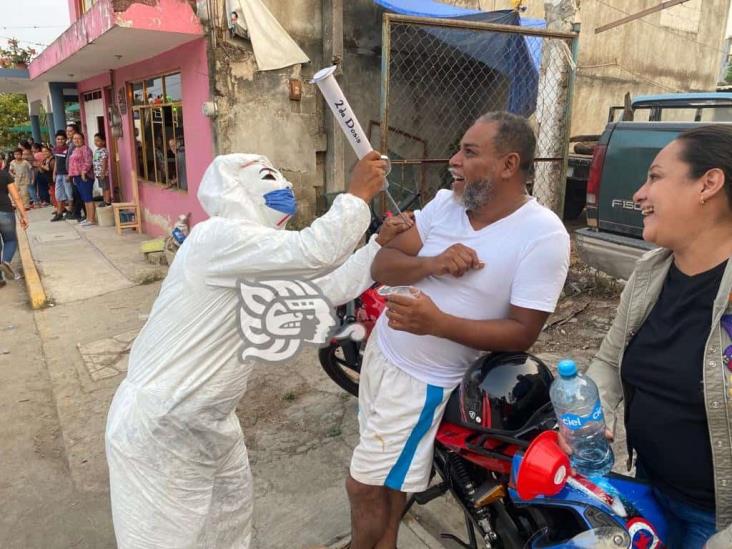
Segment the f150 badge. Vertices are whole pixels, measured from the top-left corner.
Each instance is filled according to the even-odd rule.
[[[640,204],[633,202],[635,201],[629,200],[613,199],[611,202],[611,208],[618,208],[626,210],[637,211],[641,211],[641,207]]]

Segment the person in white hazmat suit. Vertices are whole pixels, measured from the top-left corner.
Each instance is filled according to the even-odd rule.
[[[251,536],[252,482],[242,430],[234,409],[245,391],[254,360],[239,361],[246,344],[239,330],[241,310],[236,281],[275,277],[311,279],[334,272],[313,282],[333,304],[345,303],[370,286],[370,263],[380,246],[374,239],[347,260],[370,223],[368,203],[383,187],[386,164],[373,152],[354,166],[348,193],[338,195],[329,211],[301,232],[281,230],[296,210],[292,186],[263,156],[234,154],[217,157],[205,172],[197,197],[211,218],[196,225],[179,250],[145,324],[132,346],[127,376],[116,392],[107,420],[106,445],[115,533],[120,549],[248,548]],[[392,223],[387,231],[399,232],[398,223]]]

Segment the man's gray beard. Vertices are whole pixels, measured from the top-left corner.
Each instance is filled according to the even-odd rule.
[[[470,183],[466,182],[463,192],[460,198],[462,204],[468,211],[475,211],[486,205],[493,197],[495,185],[490,179],[483,179]]]

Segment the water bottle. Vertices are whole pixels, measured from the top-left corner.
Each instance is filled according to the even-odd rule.
[[[612,449],[605,435],[606,426],[597,387],[591,379],[579,373],[573,360],[562,360],[558,366],[559,377],[555,379],[550,388],[550,396],[558,420],[561,433],[573,452],[571,459],[573,467],[581,474],[588,477],[608,474],[615,462]]]
[[[179,216],[177,221],[172,232],[172,235],[178,245],[181,245],[187,236],[188,232],[188,225],[187,220],[188,216],[183,214]]]

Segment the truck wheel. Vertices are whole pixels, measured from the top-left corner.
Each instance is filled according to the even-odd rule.
[[[565,197],[563,216],[563,220],[574,220],[578,218],[584,209],[586,202],[586,197],[584,193],[568,193]]]

